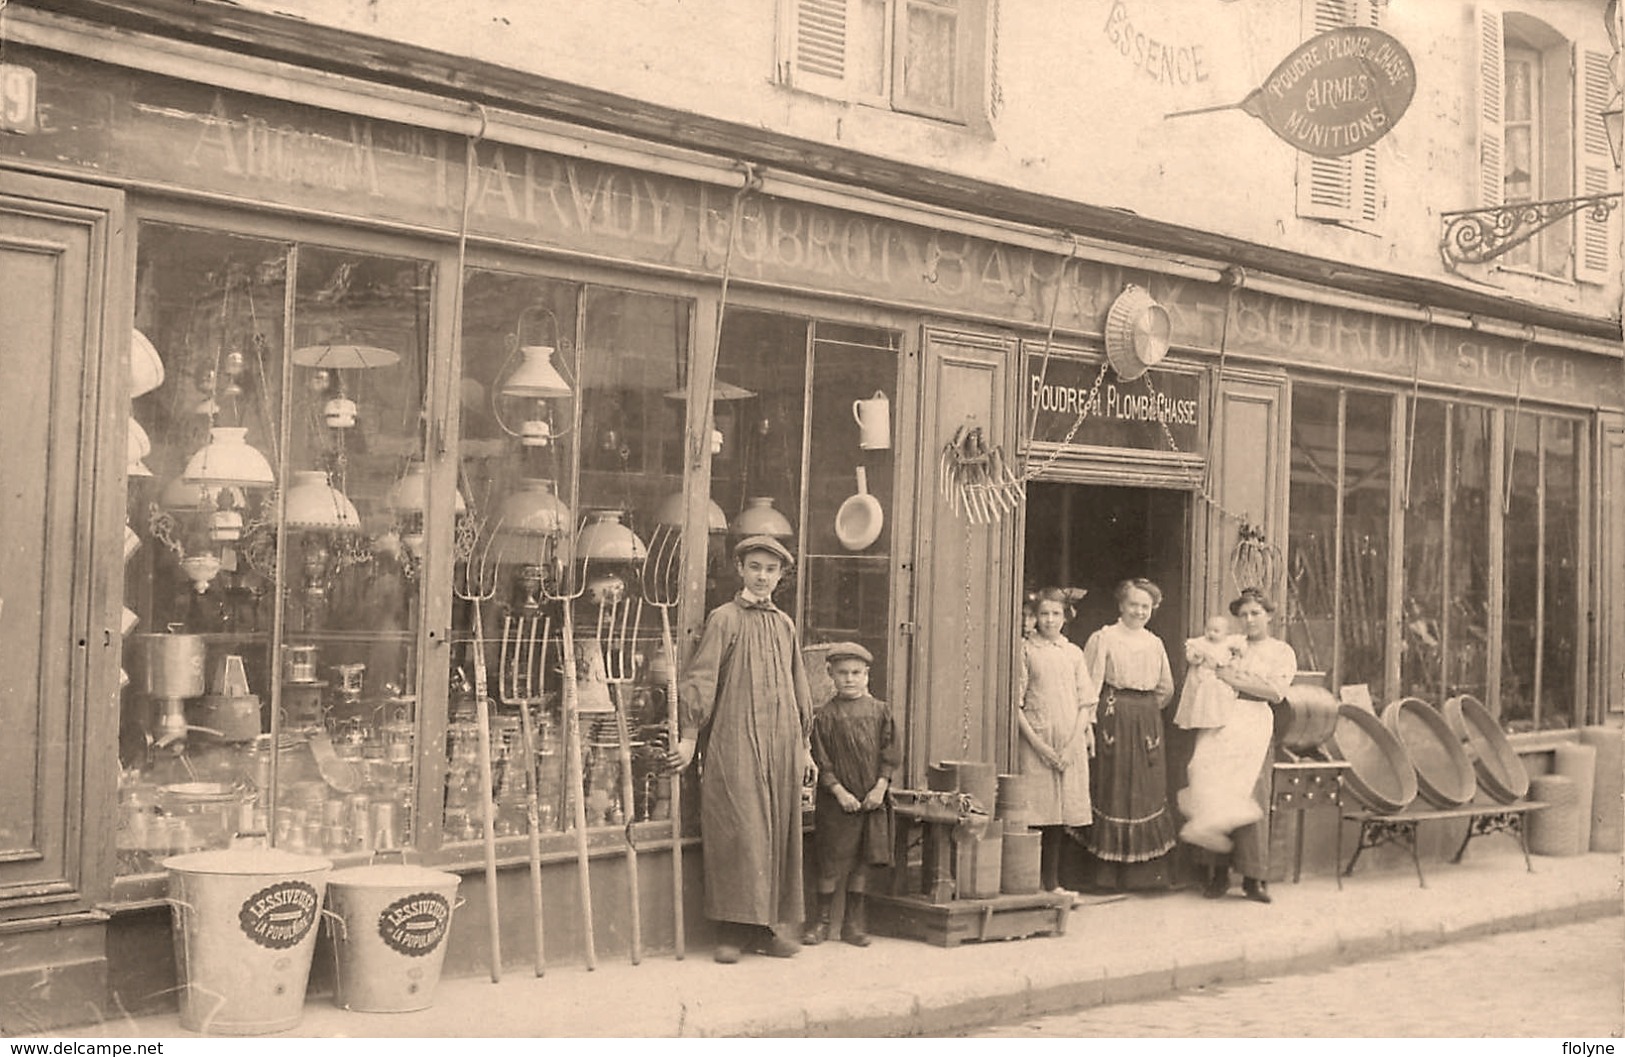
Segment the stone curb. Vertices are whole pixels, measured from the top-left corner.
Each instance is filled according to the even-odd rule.
[[[715,1036],[750,1036],[890,1037],[951,1034],[993,1024],[1116,1003],[1148,1001],[1188,990],[1319,970],[1501,933],[1532,930],[1625,914],[1625,904],[1615,900],[1594,899],[1566,906],[1514,912],[1456,926],[1440,924],[1395,924],[1379,931],[1342,935],[1290,951],[1265,951],[1197,959],[1187,964],[1161,967],[1136,966],[1117,976],[1090,965],[1076,966],[1070,975],[1064,971],[1006,980],[999,988],[967,987],[916,993],[894,988],[869,992],[855,1004],[833,995],[790,1014],[766,1019],[758,1014],[729,1024],[720,1019],[706,1024],[700,1033]]]

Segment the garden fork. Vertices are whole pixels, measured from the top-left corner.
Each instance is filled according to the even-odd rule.
[[[540,841],[541,828],[538,783],[538,746],[531,709],[542,702],[541,690],[545,688],[547,641],[551,633],[551,615],[544,617],[534,612],[527,614],[523,607],[516,617],[511,606],[505,615],[500,666],[503,701],[519,707],[522,750],[525,762],[527,832],[535,975],[541,977],[545,970],[545,948]],[[541,658],[536,657],[539,638]]]
[[[653,532],[640,577],[643,600],[660,611],[662,646],[667,662],[667,734],[671,748],[675,749],[679,739],[677,662],[669,612],[678,601],[681,566],[681,534],[679,529],[661,524]],[[674,772],[670,775],[669,806],[672,834],[672,864],[674,911],[674,941],[676,958],[681,960],[685,953],[683,862],[681,840],[681,773]]]
[[[577,694],[578,690],[574,635],[573,606],[586,590],[585,561],[578,574],[572,559],[554,559],[554,576],[549,580],[544,578],[543,592],[546,599],[559,605],[561,612],[561,652],[563,672],[563,721],[567,753],[567,794],[573,803],[573,819],[577,857],[579,894],[584,922],[584,953],[588,970],[596,969],[596,956],[584,795],[584,780]]]
[[[614,712],[613,720],[620,768],[624,844],[630,903],[630,954],[633,965],[641,963],[641,901],[637,851],[633,834],[636,811],[635,788],[627,715],[628,707],[628,687],[635,675],[633,651],[641,622],[642,596],[636,600],[637,622],[631,619],[635,601],[628,597],[624,580],[616,574],[596,579],[590,587],[598,612],[593,648],[602,654],[607,689]],[[633,626],[628,637],[628,623]]]
[[[471,611],[473,664],[475,673],[475,699],[477,722],[477,754],[480,773],[480,793],[485,859],[486,896],[490,946],[490,973],[493,984],[501,981],[500,929],[495,848],[493,782],[490,739],[490,712],[482,610],[484,603],[495,597],[497,568],[490,560],[491,545],[496,535],[496,527],[481,541],[481,524],[469,530],[458,532],[455,536],[457,555],[464,569],[460,586],[453,584],[457,597],[469,603]]]

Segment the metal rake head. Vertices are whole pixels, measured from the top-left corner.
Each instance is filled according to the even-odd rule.
[[[670,607],[677,604],[680,592],[681,558],[681,529],[663,524],[657,526],[651,536],[639,578],[644,602],[657,607]]]
[[[454,545],[458,562],[463,566],[463,574],[459,581],[454,577],[454,592],[458,598],[469,601],[486,601],[495,597],[498,584],[498,566],[491,559],[491,551],[501,526],[501,518],[485,533],[484,522],[474,523],[466,530],[459,528]]]
[[[583,518],[577,525],[568,550],[568,557],[555,553],[552,562],[551,575],[543,577],[542,596],[549,601],[569,605],[584,595],[587,585],[587,558],[574,558],[574,544],[586,522]]]

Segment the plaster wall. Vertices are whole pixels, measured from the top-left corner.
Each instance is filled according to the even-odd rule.
[[[1312,255],[1419,277],[1491,284],[1514,298],[1601,316],[1619,314],[1618,261],[1608,284],[1591,284],[1484,269],[1453,280],[1439,261],[1440,212],[1477,206],[1477,4],[1471,0],[1380,0],[1381,26],[1407,46],[1417,66],[1418,90],[1408,113],[1377,146],[1380,207],[1375,223],[1355,225],[1300,219],[1295,211],[1298,152],[1239,109],[1168,119],[1171,112],[1240,102],[1305,37],[1303,0],[999,0],[990,31],[988,122],[964,127],[785,88],[775,77],[778,6],[773,0],[597,0],[590,4],[545,0],[466,0],[453,6],[416,0],[239,0],[239,5],[476,59],[666,107],[826,145],[1135,214]],[[1608,51],[1602,0],[1521,0],[1502,9],[1525,11],[1587,49]]]

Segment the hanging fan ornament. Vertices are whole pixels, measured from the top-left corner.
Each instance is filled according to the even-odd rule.
[[[1170,348],[1171,320],[1168,311],[1142,287],[1129,283],[1109,307],[1104,329],[1104,340],[1108,359],[1120,379],[1124,381],[1136,380],[1163,360]]]
[[[962,424],[942,450],[939,461],[939,490],[955,515],[963,514],[973,523],[986,524],[1002,520],[1004,514],[1017,508],[1025,499],[1024,477],[1016,473],[999,446],[988,447],[981,427]]]

